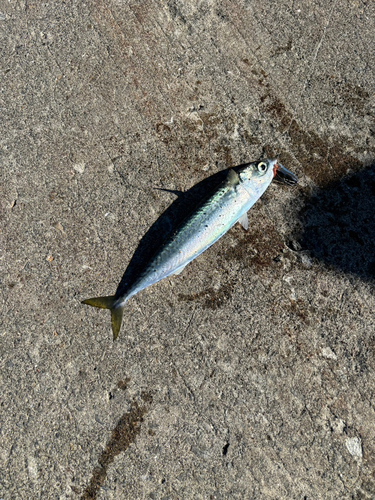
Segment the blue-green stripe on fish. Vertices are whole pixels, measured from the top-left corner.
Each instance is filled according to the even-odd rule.
[[[260,161],[246,164],[229,170],[226,178],[211,196],[204,200],[198,208],[186,218],[183,222],[166,240],[164,244],[145,266],[129,288],[124,292],[119,291],[113,296],[92,298],[84,300],[84,304],[111,310],[114,341],[118,336],[121,326],[124,308],[129,298],[146,288],[171,275],[178,274],[192,261],[212,245],[232,227],[236,222],[240,222],[244,228],[248,230],[248,223],[247,212],[266,190],[274,177],[286,184],[294,184],[299,180],[276,160],[267,160]]]

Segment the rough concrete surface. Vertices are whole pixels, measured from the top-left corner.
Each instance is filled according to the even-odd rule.
[[[353,499],[375,499],[375,320],[374,130],[375,4],[371,0],[191,1],[4,1],[0,2],[1,286],[1,414],[0,433],[1,499]],[[142,237],[176,199],[172,191],[186,191],[215,172],[264,156],[278,155],[284,165],[298,175],[301,182],[293,189],[274,184],[250,212],[250,228],[247,233],[238,225],[179,275],[160,282],[128,301],[120,338],[113,344],[109,313],[80,304],[85,297],[113,294]]]

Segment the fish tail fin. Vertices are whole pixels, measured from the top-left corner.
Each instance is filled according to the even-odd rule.
[[[124,306],[123,304],[119,305],[116,305],[116,300],[115,296],[107,296],[103,297],[99,297],[87,299],[81,302],[84,304],[91,305],[91,306],[111,310],[112,327],[113,333],[113,339],[116,340],[119,334],[122,322]]]

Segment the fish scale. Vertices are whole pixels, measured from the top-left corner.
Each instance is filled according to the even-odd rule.
[[[173,274],[178,274],[192,261],[212,245],[230,229],[236,222],[240,222],[244,228],[248,228],[247,212],[266,190],[275,176],[287,184],[294,184],[298,181],[295,176],[275,160],[265,160],[247,164],[229,170],[225,180],[210,197],[203,201],[201,205],[185,219],[175,232],[166,240],[164,244],[145,267],[131,287],[124,292],[110,296],[87,299],[82,302],[95,307],[110,309],[112,316],[112,325],[114,340],[118,336],[122,321],[124,306],[131,297],[144,289]]]

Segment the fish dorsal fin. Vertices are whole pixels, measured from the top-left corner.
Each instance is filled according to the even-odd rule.
[[[240,183],[240,179],[237,173],[232,169],[230,169],[227,175],[227,176],[226,180],[229,185],[234,186],[238,185]]]
[[[238,221],[245,230],[248,230],[249,226],[248,216],[246,211],[238,220]]]

